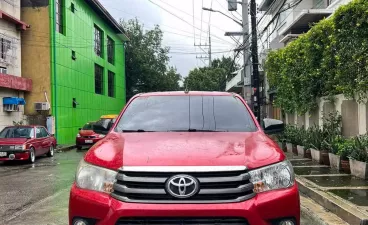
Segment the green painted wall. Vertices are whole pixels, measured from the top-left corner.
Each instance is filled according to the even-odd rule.
[[[52,109],[52,113],[55,117],[56,129],[56,136],[59,144],[69,144],[74,143],[78,128],[87,122],[98,120],[101,115],[106,114],[118,114],[125,104],[125,59],[123,42],[107,24],[86,4],[84,0],[64,0],[64,34],[55,33],[54,20],[54,0],[50,0],[50,10],[51,50],[51,69]],[[94,25],[97,25],[104,33],[104,57],[102,58],[96,55],[94,51]],[[104,91],[103,95],[95,94],[94,68],[95,62],[104,68]],[[113,65],[107,62],[107,35],[115,41],[115,64]],[[107,78],[108,70],[115,72],[115,98],[108,97],[108,87]],[[79,104],[77,108],[73,108],[72,101],[74,97]],[[72,1],[76,9],[74,13],[70,10]],[[72,50],[76,52],[76,60],[72,60]]]

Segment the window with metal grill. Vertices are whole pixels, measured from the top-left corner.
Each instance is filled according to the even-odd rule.
[[[115,74],[113,72],[109,71],[108,72],[108,96],[111,97],[115,97]]]
[[[115,52],[115,44],[113,40],[109,37],[107,37],[107,48],[108,62],[112,64],[114,64]]]
[[[101,29],[95,25],[94,28],[94,50],[97,56],[103,57],[103,33]]]
[[[65,0],[56,0],[55,2],[56,6],[55,9],[56,27],[55,26],[56,31],[62,34],[64,34],[64,21],[63,5],[64,7],[63,1]]]
[[[4,59],[5,60],[9,54],[9,52],[11,49],[11,41],[7,39],[4,38],[0,38],[0,55],[1,59]]]
[[[103,67],[99,66],[100,65],[95,64],[95,93],[97,94],[101,94],[102,96],[103,92],[104,83],[103,76]]]

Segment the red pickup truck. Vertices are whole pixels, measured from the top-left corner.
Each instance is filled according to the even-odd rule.
[[[178,225],[208,225],[212,224],[225,225],[300,225],[300,207],[298,190],[291,164],[275,142],[266,135],[281,132],[285,126],[280,120],[264,119],[261,127],[247,105],[239,95],[219,92],[164,92],[140,94],[131,99],[121,113],[109,134],[88,151],[78,167],[75,182],[70,191],[69,220],[70,225],[131,225],[135,224]]]

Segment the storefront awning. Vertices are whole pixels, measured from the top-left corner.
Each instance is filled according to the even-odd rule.
[[[23,98],[13,97],[4,97],[3,100],[3,105],[25,105],[26,103],[24,99]]]

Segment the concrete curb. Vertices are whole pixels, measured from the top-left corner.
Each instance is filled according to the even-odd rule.
[[[298,182],[300,192],[304,194],[313,200],[326,209],[338,216],[342,219],[350,224],[359,225],[357,224],[364,225],[368,225],[368,213],[363,210],[355,205],[342,199],[341,199],[334,195],[328,193],[322,190],[315,184],[302,177],[298,176],[296,178],[297,184]]]
[[[330,212],[325,209],[320,205],[311,199],[303,196],[303,195],[300,196],[301,206],[301,216],[312,222],[312,224],[305,224],[308,225],[348,225],[348,223],[347,223],[340,218],[334,214]]]
[[[75,146],[77,145],[67,145],[69,146],[64,146],[58,147],[56,148],[56,152],[59,153],[69,151],[77,147]]]

